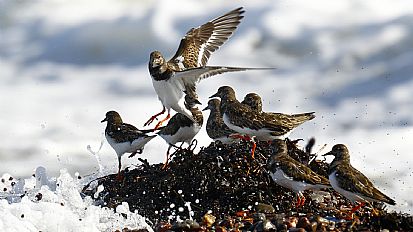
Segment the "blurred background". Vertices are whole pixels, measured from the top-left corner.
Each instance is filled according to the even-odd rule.
[[[382,190],[399,203],[394,209],[411,213],[413,202],[413,158],[411,151],[413,140],[413,6],[407,1],[350,0],[346,1],[256,0],[252,1],[142,0],[73,0],[69,1],[55,0],[0,0],[0,173],[6,173],[19,177],[29,176],[37,166],[44,166],[54,176],[63,168],[85,175],[99,171],[97,161],[87,149],[88,144],[97,152],[104,135],[105,124],[100,123],[108,110],[117,110],[123,117],[124,121],[142,128],[145,121],[162,108],[153,89],[147,66],[149,52],[159,49],[168,58],[173,56],[181,38],[188,30],[240,6],[245,6],[245,17],[233,37],[213,55],[208,64],[255,67],[276,67],[276,70],[222,75],[201,82],[198,89],[203,109],[208,99],[220,85],[232,85],[240,99],[249,92],[258,92],[264,99],[264,110],[288,113],[316,111],[317,117],[294,131],[290,138],[304,138],[303,146],[310,137],[316,137],[315,152],[327,144],[320,154],[327,152],[336,142],[349,145],[353,165],[367,175]],[[141,157],[152,162],[163,162],[168,145],[159,137],[147,144]],[[116,154],[105,141],[99,155],[107,172],[116,172]],[[207,146],[210,141],[204,129],[197,137],[201,146]],[[123,158],[124,168],[139,161]]]

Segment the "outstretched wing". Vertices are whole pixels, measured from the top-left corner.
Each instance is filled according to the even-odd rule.
[[[195,92],[196,88],[196,84],[201,80],[204,79],[220,74],[230,72],[235,72],[251,70],[268,70],[273,68],[247,68],[233,67],[211,66],[207,66],[203,67],[193,68],[182,71],[175,72],[174,76],[172,77],[178,79],[183,85],[187,91],[190,91]]]
[[[178,65],[181,69],[185,69],[205,66],[212,52],[216,51],[224,42],[226,42],[236,29],[243,17],[242,15],[245,11],[240,7],[224,15],[210,21],[197,28],[190,29],[182,39],[175,55],[169,62]]]

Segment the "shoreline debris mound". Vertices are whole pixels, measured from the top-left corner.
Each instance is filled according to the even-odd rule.
[[[123,173],[124,177],[122,182],[117,181],[116,174],[106,176],[93,181],[83,189],[83,193],[92,197],[98,203],[106,207],[115,208],[123,202],[127,202],[131,211],[136,211],[150,221],[156,231],[209,230],[230,230],[285,231],[292,228],[302,228],[308,231],[331,230],[377,230],[384,229],[404,231],[413,230],[413,216],[397,213],[388,213],[382,205],[374,204],[374,214],[369,206],[358,211],[353,220],[345,220],[346,209],[351,209],[351,203],[333,191],[328,189],[318,192],[307,192],[303,194],[307,199],[303,207],[295,207],[296,196],[293,192],[275,184],[267,172],[266,167],[267,161],[275,151],[271,144],[267,142],[259,142],[255,154],[255,158],[251,157],[252,144],[246,141],[230,144],[223,144],[219,142],[213,142],[207,147],[203,147],[197,154],[190,149],[178,149],[172,154],[173,158],[166,169],[162,169],[163,164],[150,164],[145,160],[139,158],[141,163],[134,169],[126,169]],[[316,155],[311,153],[315,140],[311,139],[307,145],[304,151],[297,146],[298,140],[294,141],[287,140],[288,152],[290,156],[299,161],[306,164],[310,161],[309,167],[320,175],[327,176],[328,162],[314,159]],[[103,191],[97,192],[100,185],[104,186]]]

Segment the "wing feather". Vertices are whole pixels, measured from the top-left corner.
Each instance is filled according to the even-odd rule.
[[[175,72],[175,75],[171,78],[175,78],[177,79],[185,86],[187,90],[194,91],[196,90],[196,86],[198,82],[204,79],[217,75],[224,73],[231,72],[235,72],[251,70],[268,70],[272,68],[248,68],[232,67],[210,66],[204,66],[206,67],[201,67],[188,69],[183,71],[179,71]]]
[[[336,168],[336,178],[339,179],[339,183],[341,183],[341,188],[345,190],[357,193],[367,197],[378,201],[382,201],[386,202],[390,204],[395,204],[394,200],[391,199],[383,193],[374,187],[373,183],[363,174],[352,166],[347,166],[341,165]]]
[[[240,7],[208,22],[196,28],[190,29],[182,39],[176,53],[169,62],[175,64],[175,67],[184,67],[184,69],[199,67],[206,65],[211,54],[219,48],[224,43],[225,43],[237,28],[243,17],[242,15],[245,11]]]

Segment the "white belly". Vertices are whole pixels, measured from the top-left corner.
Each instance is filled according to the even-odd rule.
[[[304,182],[299,181],[295,181],[291,178],[286,175],[280,168],[277,168],[276,172],[272,173],[270,173],[270,175],[275,182],[279,185],[289,189],[295,192],[300,194],[303,191],[311,188],[312,185],[308,184]]]
[[[157,81],[152,78],[152,82],[155,90],[158,96],[158,98],[167,109],[169,114],[170,109],[172,109],[179,113],[181,113],[192,119],[193,119],[192,114],[185,106],[184,92],[185,88],[183,84],[179,81],[171,77],[170,79],[166,80]]]
[[[201,127],[197,125],[193,125],[189,127],[182,127],[173,135],[159,135],[169,144],[175,144],[179,142],[184,142],[188,144],[190,144],[193,139],[198,132],[200,131]]]
[[[354,203],[357,201],[358,202],[372,201],[377,201],[375,200],[367,197],[363,197],[363,196],[346,190],[341,188],[336,178],[336,171],[335,171],[329,175],[329,180],[331,185],[335,191],[336,191]]]
[[[274,136],[270,134],[272,131],[268,129],[266,129],[254,130],[247,127],[243,128],[233,124],[231,124],[229,119],[226,113],[224,113],[223,118],[225,124],[231,129],[241,134],[247,134],[251,136],[254,136],[259,140],[265,141],[277,139],[284,139],[288,137],[291,132],[292,131],[290,131],[285,134],[278,136]]]
[[[108,142],[115,151],[119,157],[126,153],[131,153],[137,151],[135,150],[143,149],[144,145],[148,142],[154,137],[144,137],[136,139],[131,143],[130,142],[116,143],[113,139],[108,136],[106,136],[106,138]]]

